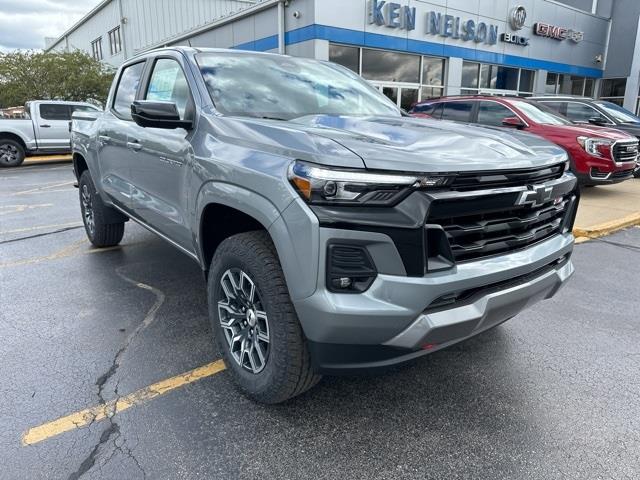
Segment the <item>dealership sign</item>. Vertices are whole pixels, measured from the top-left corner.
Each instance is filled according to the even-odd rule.
[[[525,47],[529,45],[529,38],[515,33],[504,32],[499,35],[497,25],[453,15],[432,11],[428,11],[422,19],[417,16],[416,7],[412,7],[392,1],[382,0],[369,0],[367,16],[369,24],[410,31],[416,30],[416,24],[422,24],[426,34],[490,45],[495,45],[499,37],[502,42]],[[584,33],[566,28],[554,26],[543,22],[539,22],[534,25],[533,33],[539,36],[562,40],[569,39],[577,43],[583,39]],[[508,23],[514,31],[523,29],[527,16],[525,7],[518,5],[510,10],[508,17]]]
[[[433,11],[428,11],[426,18],[426,34],[435,35],[490,45],[496,44],[498,36],[498,25],[491,25],[484,22],[477,22],[472,19],[464,19],[460,17]],[[416,29],[416,8],[384,0],[370,0],[368,11],[368,22],[372,24],[411,31]]]
[[[578,43],[584,39],[584,32],[572,30],[568,28],[556,26],[541,22],[539,22],[534,25],[534,34],[539,36],[546,37],[561,41],[567,39],[569,39],[576,43]]]

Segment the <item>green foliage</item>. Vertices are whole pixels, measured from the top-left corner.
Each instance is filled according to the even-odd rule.
[[[39,100],[94,101],[104,105],[114,73],[113,69],[106,66],[83,52],[17,52],[0,54],[0,108],[23,105],[28,100]]]

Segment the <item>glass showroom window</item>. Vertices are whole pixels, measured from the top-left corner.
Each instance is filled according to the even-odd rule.
[[[486,93],[509,94],[516,94],[524,96],[530,96],[533,94],[534,70],[521,69],[489,64],[483,64],[464,61],[462,73],[462,88],[461,93],[466,94]]]
[[[429,98],[443,96],[444,90],[445,58],[429,57],[405,53],[356,47],[336,44],[329,44],[329,60],[342,65],[360,74],[369,81],[401,108],[408,109],[416,102]]]
[[[626,86],[626,78],[617,78],[613,79],[603,79],[601,83],[600,94],[599,98],[623,106]]]
[[[360,48],[333,44],[329,44],[329,60],[346,67],[358,74],[360,74]]]
[[[422,65],[421,92],[421,100],[429,98],[444,96],[444,85],[445,59],[434,57],[422,57],[423,67]]]
[[[545,89],[545,93],[550,94],[557,94],[579,96],[592,97],[594,93],[594,79],[586,77],[555,73],[549,72],[547,75]]]

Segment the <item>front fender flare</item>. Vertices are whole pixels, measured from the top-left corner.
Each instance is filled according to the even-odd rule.
[[[306,230],[293,232],[286,227],[279,210],[271,201],[257,192],[224,182],[210,181],[202,186],[196,198],[194,225],[196,225],[195,240],[198,256],[203,269],[210,267],[204,264],[204,253],[201,237],[202,228],[201,221],[204,210],[208,205],[215,204],[223,205],[237,210],[255,219],[267,230],[276,248],[290,294],[292,299],[304,298],[312,294],[316,287],[316,273],[309,270],[310,264],[317,269],[317,252],[311,252],[318,245],[306,245],[318,243],[304,241],[305,239],[318,237],[317,220],[308,225],[297,224],[296,227]],[[307,258],[310,253],[315,259]]]

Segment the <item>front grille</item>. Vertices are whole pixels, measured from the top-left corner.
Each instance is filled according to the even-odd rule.
[[[634,169],[629,169],[627,170],[620,171],[612,173],[612,178],[618,179],[623,178],[630,177],[633,175]]]
[[[456,261],[470,260],[514,250],[522,248],[550,237],[560,232],[566,212],[574,196],[570,194],[539,206],[513,206],[516,202],[509,200],[510,206],[501,208],[498,203],[477,201],[477,199],[434,202],[426,223],[435,223],[442,226],[449,241],[452,253]]]
[[[449,187],[453,190],[458,191],[466,191],[490,188],[499,188],[529,184],[538,184],[561,177],[564,171],[564,165],[563,163],[541,168],[523,169],[499,172],[479,172],[460,174],[456,175]]]
[[[638,157],[638,140],[632,140],[630,141],[618,142],[614,144],[612,152],[614,161],[619,163],[622,162],[627,162],[636,161]]]

